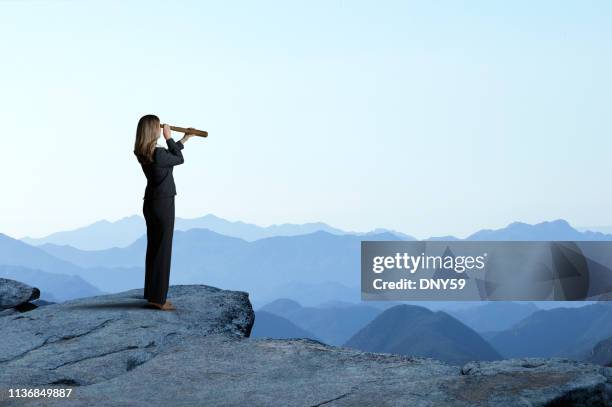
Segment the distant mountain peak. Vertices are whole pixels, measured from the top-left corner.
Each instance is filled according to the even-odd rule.
[[[530,224],[523,222],[517,221],[509,223],[506,228],[510,229],[515,228],[527,228],[550,227],[561,227],[573,229],[569,223],[569,222],[564,219],[559,218],[554,220],[548,221],[544,221],[534,224]],[[490,230],[492,229],[487,229]]]
[[[301,304],[293,299],[285,298],[279,298],[261,307],[258,311],[264,311],[269,312],[276,315],[285,315],[294,311],[302,308]]]
[[[406,304],[399,304],[384,311],[347,341],[344,346],[370,352],[389,353],[411,356],[436,358],[452,364],[460,365],[471,360],[493,360],[500,359],[500,355],[483,339],[476,332],[445,312],[441,311],[434,312],[424,307]]]
[[[309,222],[301,224],[291,223],[273,224],[267,227],[240,221],[230,221],[209,213],[201,217],[188,219],[177,217],[175,223],[175,230],[208,229],[219,234],[251,242],[262,239],[280,237],[309,235],[330,238],[331,236],[350,235],[369,240],[417,240],[413,236],[394,230],[383,228],[375,228],[368,232],[351,232],[335,228],[323,222]],[[41,238],[23,237],[22,242],[37,246],[47,243],[59,245],[68,245],[83,250],[102,250],[117,247],[127,247],[145,236],[146,228],[144,220],[140,215],[135,214],[111,222],[104,219],[83,227],[71,230],[57,232]],[[580,231],[572,227],[567,220],[560,218],[533,224],[518,221],[510,223],[505,228],[495,229],[482,229],[463,239],[452,236],[430,237],[424,240],[491,240],[495,241],[514,240],[572,240],[612,240],[612,234],[590,231]]]
[[[498,241],[507,240],[544,241],[548,240],[553,241],[568,240],[566,241],[603,240],[612,240],[612,235],[606,235],[599,232],[592,232],[588,231],[582,232],[574,228],[565,219],[557,219],[549,221],[545,221],[531,225],[520,221],[510,223],[506,227],[499,229],[483,229],[467,237],[465,240],[491,240]]]

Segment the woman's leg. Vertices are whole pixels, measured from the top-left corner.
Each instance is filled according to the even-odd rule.
[[[169,280],[171,268],[171,260],[173,240],[173,235],[175,219],[175,201],[173,196],[172,198],[167,199],[168,203],[164,210],[164,214],[162,226],[163,233],[162,240],[163,253],[164,253],[162,264],[162,269],[160,285],[161,297],[162,301],[158,302],[162,304],[166,302],[167,293],[169,286]]]
[[[149,301],[160,304],[165,304],[168,289],[171,264],[172,245],[175,213],[174,197],[171,197],[152,200],[151,209],[154,221],[152,230],[153,234],[153,247],[151,259],[151,268],[152,272],[150,278]]]
[[[151,202],[144,200],[143,203],[143,213],[147,228],[147,242],[145,264],[145,277],[143,298],[148,299],[150,295],[151,279],[153,272],[153,261],[155,249],[157,245],[156,240],[157,240],[155,231],[156,227],[154,223],[155,219],[151,210]]]

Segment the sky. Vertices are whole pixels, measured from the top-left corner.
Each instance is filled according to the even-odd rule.
[[[191,138],[183,151],[186,162],[174,170],[177,189],[176,216],[191,218],[208,214],[263,225],[322,221],[345,230],[393,229],[421,237],[452,234],[461,237],[483,228],[500,228],[514,221],[533,223],[562,218],[574,225],[612,225],[611,142],[612,2],[604,1],[333,1],[222,2],[0,1],[0,118],[4,142],[1,163],[3,191],[0,207],[0,232],[16,237],[37,237],[106,219],[111,221],[141,213],[146,178],[132,153],[137,120],[151,112],[170,124],[207,130],[209,138]]]

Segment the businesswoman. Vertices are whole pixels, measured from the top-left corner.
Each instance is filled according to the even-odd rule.
[[[144,297],[149,301],[149,305],[161,310],[175,310],[173,304],[166,299],[168,288],[171,262],[172,244],[175,216],[175,201],[176,189],[173,177],[173,167],[184,162],[181,150],[192,135],[187,132],[182,139],[176,142],[171,138],[171,131],[168,125],[163,126],[163,135],[167,144],[167,149],[156,145],[162,131],[159,118],[154,115],[144,115],[138,122],[134,147],[134,152],[140,164],[147,180],[143,201],[143,214],[145,218],[147,229],[147,244],[145,266]]]

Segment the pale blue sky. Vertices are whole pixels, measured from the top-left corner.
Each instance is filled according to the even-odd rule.
[[[465,235],[483,227],[498,228],[516,220],[532,223],[564,217],[574,225],[612,225],[611,152],[612,3],[607,1],[431,1],[397,2],[320,1],[276,2],[0,2],[0,118],[5,142],[1,165],[4,194],[0,206],[0,231],[16,237],[37,236],[105,219],[113,220],[141,212],[145,179],[131,151],[138,117],[153,112],[172,124],[207,129],[209,139],[191,139],[184,150],[185,164],[176,168],[177,216],[192,217],[208,214],[265,225],[272,223],[322,221],[343,229],[364,231],[381,226],[423,237],[444,234]]]

